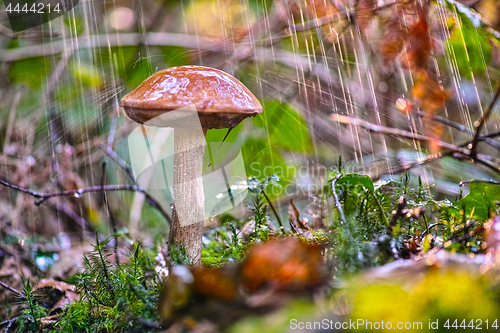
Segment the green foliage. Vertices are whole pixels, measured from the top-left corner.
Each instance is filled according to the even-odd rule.
[[[243,155],[246,163],[246,168],[252,177],[259,178],[269,177],[270,175],[275,174],[282,169],[287,170],[287,164],[284,160],[279,151],[271,146],[263,140],[255,139],[246,140],[242,148]]]
[[[97,68],[93,64],[81,61],[77,62],[72,62],[69,68],[76,80],[84,86],[91,88],[98,88],[102,86],[104,82]]]
[[[129,262],[118,266],[109,262],[105,247],[109,239],[100,243],[97,237],[93,251],[84,257],[86,267],[85,272],[77,276],[76,280],[78,288],[81,293],[81,300],[70,305],[65,316],[54,327],[54,332],[100,332],[137,331],[151,332],[155,331],[143,323],[149,322],[157,321],[156,305],[160,285],[160,281],[155,272],[151,253],[137,245],[134,251],[130,256]]]
[[[455,208],[465,209],[465,214],[468,218],[481,221],[485,221],[490,217],[491,213],[496,211],[498,208],[497,202],[500,197],[500,185],[482,182],[473,182],[469,184],[470,189],[470,193],[466,196],[454,204]]]
[[[409,258],[416,238],[418,243],[422,233],[431,233],[425,240],[429,243],[425,250],[445,244],[451,249],[465,253],[476,252],[480,249],[480,239],[470,231],[475,227],[473,222],[464,224],[464,216],[455,204],[436,201],[430,194],[430,190],[419,178],[417,184],[412,184],[409,174],[405,174],[397,181],[378,182],[374,184],[368,176],[356,174],[342,174],[335,184],[335,190],[346,218],[345,224],[341,219],[332,197],[331,182],[338,171],[334,171],[330,173],[331,180],[325,185],[324,194],[332,204],[332,219],[329,226],[332,237],[334,256],[338,262],[338,272],[342,274],[386,263],[398,258]],[[446,227],[429,229],[429,222],[434,215]],[[401,199],[403,212],[397,212]]]
[[[9,72],[9,77],[12,83],[24,83],[28,85],[32,89],[36,89],[40,88],[45,79],[47,75],[51,70],[50,63],[43,57],[38,57],[34,58],[28,59],[23,59],[15,61],[11,66]]]
[[[450,328],[454,321],[458,319],[458,326],[464,319],[467,326],[471,320],[484,322],[488,320],[491,325],[499,314],[499,307],[483,278],[477,278],[457,268],[456,271],[434,272],[427,273],[424,279],[405,288],[398,284],[373,284],[356,287],[353,298],[354,310],[350,319],[354,321],[361,319],[370,322],[380,322],[391,323],[394,330],[398,322],[409,323],[421,323],[421,326],[413,326],[411,331],[447,332],[455,330],[444,327],[448,319]],[[429,320],[434,321],[439,320],[439,326],[434,329],[429,329]],[[361,327],[356,331],[367,332],[373,332],[365,327]],[[492,332],[497,331],[490,326],[486,332]],[[481,326],[486,330],[486,324]]]
[[[312,318],[318,311],[317,307],[311,303],[304,300],[296,300],[287,305],[281,310],[263,318],[251,317],[245,319],[233,325],[229,330],[230,333],[253,333],[257,332],[262,333],[278,333],[290,331],[291,324],[290,319],[292,318],[298,321],[305,321]]]
[[[355,174],[347,174],[343,176],[337,181],[337,185],[344,186],[346,186],[348,190],[356,188],[358,186],[364,187],[372,192],[375,190],[374,185],[372,181],[369,176],[365,175]]]
[[[162,48],[162,52],[164,57],[164,61],[165,61],[168,67],[180,66],[189,64],[190,62],[187,49],[180,47],[172,46],[174,47],[166,47]]]
[[[491,59],[491,46],[488,35],[483,29],[476,28],[470,20],[462,13],[455,9],[459,19],[459,24],[455,25],[450,38],[447,43],[447,50],[452,60],[455,61],[461,75],[470,80],[473,74],[483,76],[486,69],[486,65],[490,63]]]
[[[244,226],[238,220],[230,219],[221,226],[214,229],[204,237],[204,242],[202,252],[202,263],[210,266],[223,264],[227,262],[243,260],[247,246],[253,243],[258,243],[268,241],[271,235],[270,220],[268,213],[268,205],[264,195],[264,191],[270,184],[276,184],[279,180],[278,176],[273,175],[261,181],[255,178],[249,179],[249,189],[251,193],[251,198],[250,209],[253,214],[253,219],[248,224]],[[250,231],[250,236],[246,239],[239,234],[244,231],[236,229],[242,227],[242,229],[249,225],[253,228]]]
[[[29,278],[24,284],[23,291],[23,295],[19,295],[19,303],[23,304],[21,308],[21,314],[17,320],[18,326],[15,331],[18,333],[30,332],[30,331],[34,332],[38,331],[40,326],[39,319],[46,316],[48,311],[45,307],[43,307],[37,299],[37,295],[34,294],[33,289],[29,280]]]
[[[73,11],[74,14],[70,16],[68,15],[64,15],[63,17],[63,21],[66,26],[71,29],[71,31],[77,35],[79,35],[83,32],[85,31],[85,17],[81,15],[75,11]]]
[[[129,89],[130,90],[134,89],[142,83],[146,79],[153,74],[153,70],[151,62],[149,58],[141,58],[134,62],[128,67],[126,69],[125,76],[125,80]]]
[[[227,223],[227,224],[212,230],[205,238],[202,251],[202,264],[209,266],[214,266],[233,261],[237,261],[243,259],[246,246],[243,243],[238,236],[238,232],[232,223]]]
[[[255,135],[245,141],[242,147],[242,151],[247,172],[252,177],[260,179],[268,177],[274,174],[280,177],[279,185],[284,186],[295,178],[297,166],[295,161],[290,161],[286,159],[286,153],[292,151],[300,153],[305,153],[309,152],[312,146],[308,128],[304,119],[291,105],[274,100],[271,100],[264,103],[265,112],[253,118],[253,124],[256,126]],[[269,188],[268,193],[269,197],[273,198],[281,196],[285,193],[273,184]]]
[[[299,113],[292,108],[289,104],[285,104],[275,100],[271,100],[264,103],[263,107],[265,111],[254,118],[254,123],[261,128],[268,128],[269,134],[269,139],[271,146],[275,146],[294,151],[303,152],[310,151],[311,145],[308,129],[305,121]]]
[[[274,3],[274,0],[250,0],[248,6],[255,12],[261,14],[265,14],[266,11],[269,11]]]

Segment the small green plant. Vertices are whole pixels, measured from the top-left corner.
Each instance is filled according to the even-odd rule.
[[[271,204],[266,195],[265,190],[268,185],[272,184],[279,187],[279,177],[275,175],[271,175],[262,181],[252,177],[249,181],[249,189],[253,196],[250,208],[254,215],[254,231],[251,238],[252,242],[258,242],[267,241],[271,235],[270,224],[270,220],[267,214],[267,208]]]
[[[216,266],[227,262],[240,260],[243,259],[246,246],[238,236],[239,233],[233,223],[226,223],[226,224],[211,231],[204,239],[204,245],[202,251],[202,264],[210,266]]]
[[[253,218],[246,223],[244,223],[228,216],[224,216],[222,225],[213,229],[204,237],[202,253],[202,263],[209,266],[219,265],[231,261],[235,261],[243,259],[247,246],[252,243],[264,242],[268,240],[272,233],[270,220],[267,209],[268,205],[264,190],[270,184],[277,184],[278,177],[273,175],[261,181],[255,178],[249,179],[249,188],[251,196],[251,202],[249,207],[253,214]]]
[[[367,268],[382,265],[401,258],[410,258],[412,254],[423,253],[435,247],[451,251],[472,254],[478,253],[482,250],[483,230],[482,225],[498,207],[494,206],[500,192],[500,185],[476,182],[470,184],[470,193],[454,202],[448,200],[436,201],[420,179],[414,183],[407,173],[401,179],[374,183],[365,175],[333,172],[329,181],[318,196],[325,204],[326,209],[322,214],[322,228],[313,231],[300,217],[297,208],[295,214],[296,230],[291,229],[286,235],[299,237],[308,242],[320,243],[324,247],[329,267],[335,267],[331,274],[343,278]],[[80,300],[69,305],[60,319],[51,328],[43,328],[48,332],[159,332],[159,318],[156,307],[162,282],[155,270],[154,258],[156,253],[136,244],[127,256],[128,260],[119,264],[110,258],[113,247],[107,245],[112,238],[101,241],[96,235],[94,250],[83,257],[85,271],[73,278],[81,295]],[[266,186],[278,179],[273,176],[260,181],[254,178],[249,180],[251,215],[246,222],[227,216],[222,218],[222,225],[206,232],[203,239],[202,264],[209,266],[218,266],[230,262],[243,260],[249,245],[267,241],[279,232],[271,223],[269,212],[272,207],[265,193]],[[21,314],[16,321],[15,332],[40,332],[41,318],[48,316],[48,309],[42,305],[28,279],[25,284],[20,301],[23,305]],[[171,265],[187,265],[185,252],[181,249],[171,248],[168,260]]]
[[[29,279],[24,283],[23,291],[23,295],[19,295],[19,303],[23,304],[21,308],[21,314],[17,320],[18,326],[15,331],[19,333],[30,332],[37,332],[40,327],[40,318],[47,316],[48,310],[41,305],[36,294],[35,294],[32,286]]]
[[[156,310],[156,306],[161,282],[154,269],[153,253],[143,248],[138,244],[130,254],[129,261],[120,265],[109,263],[106,245],[110,239],[100,242],[96,236],[96,243],[92,252],[84,256],[85,271],[76,277],[76,283],[82,298],[69,306],[66,313],[54,327],[54,332],[112,332],[129,331],[156,332],[155,323],[158,319]]]

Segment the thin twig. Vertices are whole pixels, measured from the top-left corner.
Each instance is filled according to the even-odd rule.
[[[461,181],[459,184],[459,186],[462,186],[467,184],[476,183],[483,183],[496,185],[500,185],[500,182],[495,181],[491,180],[471,180],[469,181]]]
[[[377,194],[373,191],[369,190],[369,191],[372,195],[374,199],[374,200],[378,207],[382,218],[386,223],[386,225],[389,225],[389,219],[388,219],[383,207],[380,201],[376,195]]]
[[[457,130],[470,135],[474,135],[474,131],[470,129],[463,125],[440,116],[432,116],[431,118],[432,120],[453,128]],[[500,143],[491,138],[500,135],[500,132],[496,132],[486,136],[480,135],[479,138],[480,141],[483,141],[488,144],[497,149],[500,149]],[[417,116],[422,117],[425,115],[422,111],[417,112]]]
[[[266,194],[264,190],[262,190],[262,192],[264,196],[272,210],[277,219],[280,226],[280,227],[282,234],[285,234],[285,232],[283,224],[280,217],[274,207],[270,200]]]
[[[129,165],[112,150],[111,149],[107,149],[103,144],[99,144],[99,148],[107,155],[125,171],[127,175],[131,180],[135,182],[135,180],[132,169]]]
[[[500,96],[500,85],[499,85],[496,90],[495,94],[489,105],[487,109],[483,114],[482,117],[474,124],[476,125],[475,134],[471,143],[470,150],[470,155],[473,159],[476,157],[477,153],[477,148],[479,141],[480,133],[492,112],[496,103]]]
[[[6,325],[5,329],[4,329],[3,333],[8,333],[10,328],[12,325],[20,316],[16,316],[16,317],[6,320],[0,323],[0,326]]]
[[[422,165],[427,164],[434,161],[446,156],[451,156],[456,152],[452,151],[448,151],[444,152],[439,152],[435,154],[430,155],[423,159],[421,159],[398,166],[387,171],[391,174],[397,174],[404,171],[408,170],[414,167]],[[500,174],[500,171],[498,167],[494,165],[490,162],[482,158],[483,155],[478,155],[475,160],[478,163],[482,165],[487,167],[493,171]],[[459,145],[459,147],[463,147],[468,146],[471,142],[467,142],[467,143]]]
[[[446,224],[442,223],[438,223],[440,222],[429,225],[427,229],[422,232],[421,236],[422,238],[428,233],[430,233],[431,229],[432,229],[437,226],[441,225],[442,226],[446,226]]]
[[[85,188],[81,188],[74,190],[60,191],[62,192],[45,193],[39,192],[29,189],[23,188],[5,181],[0,180],[0,184],[13,189],[40,199],[42,199],[34,203],[38,205],[51,198],[63,196],[74,196],[79,197],[83,194],[88,193],[103,191],[135,191],[143,193],[146,193],[146,191],[140,187],[136,185],[117,185],[95,186]]]
[[[30,38],[46,38],[59,37],[61,36],[61,32],[57,31],[47,30],[30,30],[18,32],[15,32],[5,26],[0,24],[0,34],[1,34],[13,39]]]
[[[469,156],[470,152],[467,149],[451,144],[422,135],[403,130],[392,128],[387,127],[370,123],[355,117],[348,116],[336,114],[332,115],[332,119],[340,123],[352,125],[362,127],[372,132],[385,134],[407,139],[425,142],[432,142],[436,145],[442,148],[447,149],[454,152]]]
[[[120,46],[137,46],[140,42],[141,34],[137,33],[121,33],[119,34],[108,34],[92,35],[85,37],[79,39],[79,43],[72,43],[65,39],[42,44],[44,45],[32,45],[4,51],[0,54],[0,61],[9,62],[22,59],[43,56],[49,56],[58,54],[66,50],[71,52],[77,49],[80,50],[88,48],[106,48]],[[194,49],[213,50],[231,48],[233,43],[226,44],[216,39],[185,34],[169,33],[160,33],[148,32],[144,42],[151,46],[179,46]]]
[[[116,163],[124,170],[134,184],[137,184],[132,171],[131,167],[112,150],[106,148],[104,145],[100,144],[99,148]],[[172,224],[172,220],[170,216],[163,208],[147,191],[143,190],[142,192],[145,196],[149,204],[157,209],[160,213],[166,220],[170,224]]]
[[[93,230],[93,229],[92,225],[81,216],[71,209],[68,205],[64,204],[52,204],[48,203],[48,206],[53,209],[64,214],[69,218],[71,219],[77,224],[84,230]]]
[[[220,67],[224,70],[230,71],[234,73],[234,69],[230,68],[236,59],[241,62],[252,57],[254,48],[258,41],[262,40],[266,36],[272,33],[273,30],[282,23],[275,8],[274,10],[261,20],[257,22],[247,31],[246,35],[238,44],[234,49],[231,56],[226,60],[223,63]],[[285,33],[280,36],[271,36],[267,41],[263,41],[262,46],[273,46],[284,38],[288,37]]]
[[[6,289],[14,293],[19,296],[23,296],[25,295],[21,292],[12,287],[11,287],[3,282],[1,280],[0,282],[0,286],[1,286]]]
[[[469,129],[465,126],[456,122],[450,120],[439,116],[432,116],[431,118],[432,120],[448,126],[458,130],[467,134],[473,134],[473,131]],[[421,111],[417,111],[419,112],[416,112],[416,116],[420,117],[424,117],[427,115],[423,112]]]
[[[103,204],[106,206],[109,218],[113,232],[115,240],[115,244],[114,249],[116,261],[117,266],[121,266],[120,265],[118,254],[118,237],[116,236],[117,230],[116,221],[113,213],[110,207],[109,202],[106,195],[106,191],[104,190],[103,189],[102,194]],[[107,162],[105,159],[102,164],[102,168],[101,187],[104,189],[106,178],[106,170]]]
[[[113,106],[113,115],[111,120],[110,129],[107,142],[107,148],[108,150],[112,150],[112,146],[114,141],[114,137],[115,137],[119,111],[118,110],[118,102],[114,99]]]
[[[332,194],[334,198],[335,204],[340,216],[342,223],[346,224],[347,220],[346,219],[338,196],[336,192],[335,185],[338,180],[342,176],[341,172],[334,177],[334,178],[331,183],[332,190]]]
[[[422,135],[412,133],[407,131],[396,129],[374,124],[367,122],[358,118],[336,114],[332,115],[332,119],[340,123],[348,124],[362,127],[372,132],[379,133],[412,140],[427,142],[432,142],[441,148],[448,150],[445,154],[440,152],[432,155],[421,161],[417,161],[408,165],[407,167],[403,167],[402,171],[406,170],[414,166],[432,161],[447,155],[451,155],[458,154],[470,159],[500,174],[500,169],[493,163],[479,155],[472,157],[470,151],[462,146],[458,146]]]

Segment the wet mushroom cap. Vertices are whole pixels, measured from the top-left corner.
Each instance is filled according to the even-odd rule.
[[[167,112],[195,104],[201,124],[204,129],[219,128],[231,128],[236,126],[244,119],[262,112],[262,107],[260,103],[250,90],[234,77],[220,70],[201,66],[182,66],[170,68],[157,72],[143,82],[134,90],[122,98],[120,104],[131,119],[139,123],[143,123]]]

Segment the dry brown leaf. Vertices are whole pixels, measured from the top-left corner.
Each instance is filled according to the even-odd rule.
[[[321,248],[319,245],[315,245],[307,244],[293,237],[283,239],[275,239],[261,245],[253,246],[249,251],[246,260],[243,262],[241,272],[244,285],[251,293],[264,286],[271,286],[277,290],[297,290],[312,287],[320,284],[323,280]]]
[[[434,114],[442,109],[447,101],[451,96],[451,92],[444,88],[429,75],[427,71],[423,69],[419,69],[414,72],[414,85],[411,92],[414,104],[418,106],[426,115],[430,115]]]
[[[406,40],[406,51],[403,55],[401,60],[404,68],[413,69],[425,68],[429,59],[432,49],[432,43],[429,31],[427,20],[428,6],[423,7],[418,7],[417,14],[418,19],[416,23],[412,25],[408,32]]]
[[[300,212],[296,207],[292,199],[290,199],[289,207],[288,211],[289,215],[289,222],[292,230],[296,233],[303,237],[308,238],[308,239],[313,238],[313,230],[309,227],[307,219],[300,219]]]
[[[226,300],[227,301],[233,300],[237,297],[238,291],[235,271],[227,267],[197,267],[193,268],[192,273],[194,277],[194,281],[193,285],[194,291],[198,294],[200,294],[212,299]]]
[[[50,307],[49,316],[57,313],[68,306],[71,303],[80,299],[80,294],[76,291],[75,286],[61,281],[57,281],[52,279],[43,279],[34,287],[34,292],[41,297],[41,299],[48,309]]]
[[[375,10],[377,7],[377,0],[359,0],[356,10],[356,21],[358,25],[360,31],[363,35],[365,33],[372,20],[374,16]]]
[[[474,7],[478,13],[482,16],[483,20],[495,30],[500,30],[500,8],[498,0],[480,0]]]
[[[385,22],[384,27],[384,41],[381,46],[381,55],[383,63],[387,68],[392,69],[397,58],[402,51],[404,47],[405,38],[406,32],[400,22],[398,16],[394,15]]]
[[[306,7],[308,12],[308,15],[313,18],[320,18],[326,16],[330,16],[338,13],[338,11],[334,4],[329,0],[305,0]]]

